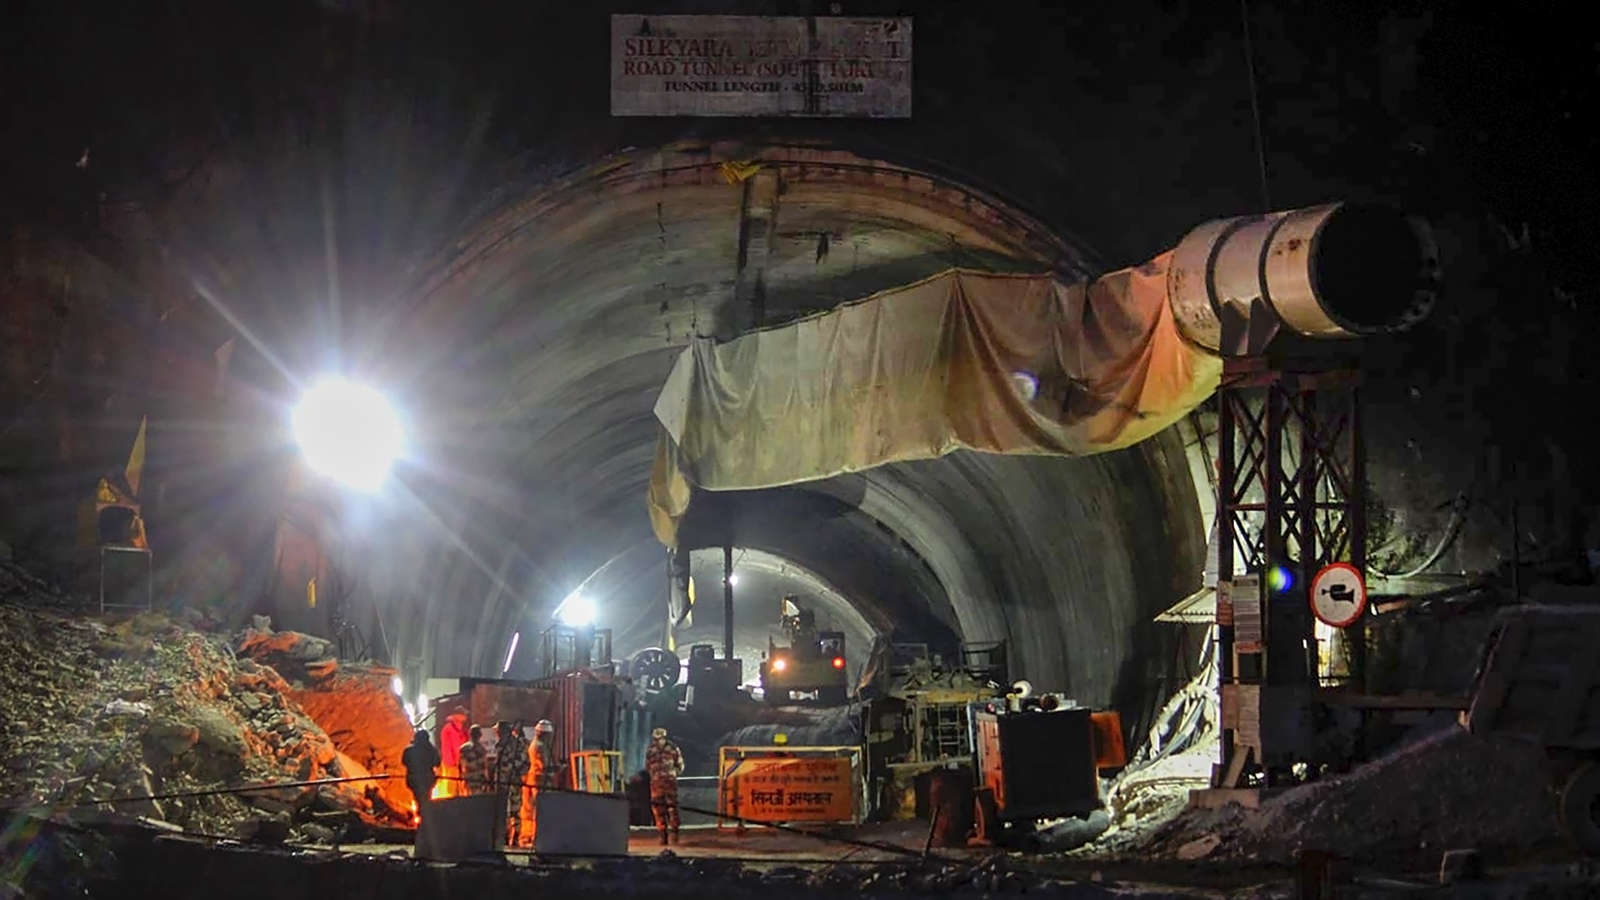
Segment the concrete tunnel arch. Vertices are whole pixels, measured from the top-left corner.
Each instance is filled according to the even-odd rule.
[[[391,363],[390,380],[422,407],[421,455],[434,462],[417,487],[460,541],[397,562],[394,585],[407,599],[395,630],[396,653],[439,676],[496,674],[507,633],[536,631],[562,596],[612,558],[627,556],[608,576],[634,594],[622,602],[665,605],[665,560],[650,531],[643,502],[657,430],[651,405],[678,352],[696,335],[730,337],[754,325],[777,323],[961,265],[995,270],[1094,275],[1099,266],[1085,247],[1010,204],[930,165],[808,143],[761,145],[678,144],[623,153],[508,200],[423,271],[393,319],[387,343],[419,349]],[[1181,441],[1171,430],[1128,450],[1078,460],[960,454],[938,461],[898,464],[793,490],[843,505],[834,545],[859,537],[860,559],[818,552],[804,522],[769,524],[763,550],[810,568],[853,601],[871,595],[870,576],[905,587],[874,598],[893,619],[918,611],[964,639],[1009,639],[1015,667],[1035,681],[1138,716],[1173,669],[1173,634],[1151,618],[1199,585],[1205,544],[1198,499]],[[721,538],[689,521],[684,530],[687,547],[720,545]],[[761,492],[738,499],[741,518],[762,519]],[[757,174],[741,180],[724,162],[759,161]]]

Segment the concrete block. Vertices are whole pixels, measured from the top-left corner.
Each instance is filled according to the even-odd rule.
[[[430,801],[421,812],[422,818],[415,839],[414,856],[419,859],[456,862],[495,854],[503,840],[504,823],[501,796],[489,794]]]
[[[545,790],[538,793],[534,852],[541,854],[596,856],[620,856],[628,853],[629,821],[628,801],[624,797],[589,793]]]
[[[1218,788],[1209,788],[1191,791],[1189,805],[1193,809],[1219,809],[1231,804],[1236,804],[1243,808],[1254,809],[1260,807],[1263,790],[1252,788],[1222,789]]]

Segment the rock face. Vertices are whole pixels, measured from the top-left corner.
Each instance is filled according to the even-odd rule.
[[[283,787],[274,790],[201,796],[173,796],[259,784],[285,784],[366,774],[347,771],[333,740],[294,699],[295,693],[273,668],[236,656],[224,639],[190,630],[159,614],[98,618],[66,609],[60,597],[7,589],[0,592],[0,738],[0,802],[61,809],[104,810],[159,819],[192,831],[223,835],[265,830],[302,836],[316,818],[340,823],[409,824],[408,807],[388,805],[383,794],[369,796],[365,784]]]
[[[239,637],[236,652],[283,675],[287,682],[285,693],[330,737],[334,750],[374,775],[391,774],[397,777],[374,783],[383,801],[396,810],[409,810],[413,798],[404,784],[402,754],[412,740],[413,729],[391,685],[396,671],[379,666],[341,663],[334,656],[329,642],[297,632],[274,632],[268,623],[259,620]]]

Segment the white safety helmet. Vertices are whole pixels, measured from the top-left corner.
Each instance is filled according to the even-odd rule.
[[[535,734],[554,732],[554,725],[549,719],[541,719],[534,727]]]

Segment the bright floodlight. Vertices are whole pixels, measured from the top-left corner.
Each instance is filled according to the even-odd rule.
[[[730,574],[727,579],[728,586],[737,586],[739,579],[737,574]]]
[[[309,390],[293,413],[291,424],[295,438],[309,466],[320,474],[358,490],[370,492],[381,486],[401,452],[403,436],[398,415],[385,397],[373,388],[340,379],[331,379],[319,383]]]
[[[596,611],[594,604],[589,598],[575,593],[567,599],[558,610],[557,616],[562,623],[574,627],[583,627],[592,623],[595,617]]]

